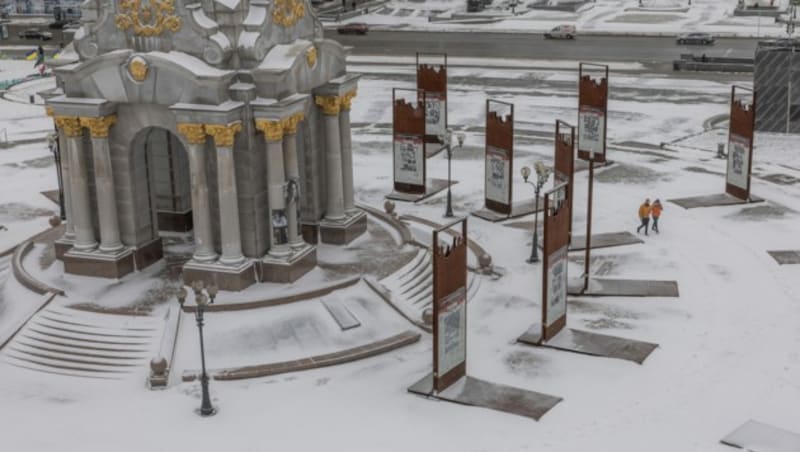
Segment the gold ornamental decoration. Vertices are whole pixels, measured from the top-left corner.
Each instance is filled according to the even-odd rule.
[[[284,134],[289,135],[296,134],[298,125],[300,121],[304,120],[304,113],[300,112],[295,114],[294,114],[282,121],[284,126]]]
[[[197,145],[203,145],[206,141],[206,133],[203,124],[191,123],[181,123],[177,125],[178,133],[184,136],[190,144]]]
[[[49,106],[46,106],[46,109],[45,109],[47,116],[52,117],[54,116],[54,112],[53,107]]]
[[[346,93],[341,96],[341,109],[344,110],[349,111],[351,108],[352,101],[355,97],[357,93],[356,89]]]
[[[285,28],[295,25],[299,20],[305,16],[305,5],[303,0],[275,0],[272,18],[274,23]]]
[[[57,128],[63,131],[67,137],[73,137],[71,138],[81,137],[82,135],[81,124],[80,126],[79,118],[74,116],[56,116],[55,121]]]
[[[204,127],[207,134],[213,136],[216,147],[233,147],[235,135],[242,129],[241,123],[234,123],[229,125],[207,124]]]
[[[141,0],[120,0],[118,4],[118,13],[115,17],[116,27],[122,30],[132,29],[135,35],[149,37],[161,35],[164,31],[177,32],[181,27],[181,18],[175,14],[174,0],[145,0],[146,4]]]
[[[115,124],[117,119],[115,115],[108,115],[110,116],[96,117],[80,117],[79,120],[81,126],[89,129],[91,134],[92,138],[107,138],[109,133],[110,127]]]
[[[128,64],[128,71],[131,76],[135,81],[140,82],[144,81],[147,75],[149,66],[146,60],[139,56],[135,56],[137,57],[132,58]]]
[[[341,97],[337,96],[315,96],[315,103],[322,109],[324,114],[329,115],[338,115],[340,111],[341,107]]]
[[[284,124],[285,120],[276,120],[256,119],[255,121],[256,129],[263,133],[266,141],[273,142],[281,140],[283,136]]]
[[[314,67],[317,61],[317,51],[316,47],[312,46],[306,50],[305,54],[307,63],[310,68]]]

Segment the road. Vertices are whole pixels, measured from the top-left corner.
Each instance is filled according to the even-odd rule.
[[[49,29],[47,25],[37,25],[8,23],[8,29],[9,35],[8,39],[0,40],[0,45],[29,45],[33,48],[41,44],[45,47],[57,47],[63,40],[66,45],[72,38],[71,33],[67,33],[68,36],[64,36],[63,30]],[[45,41],[36,39],[22,39],[18,38],[18,33],[29,29],[33,29],[50,32],[54,39]]]
[[[758,39],[718,39],[714,46],[677,45],[673,37],[580,36],[575,40],[544,40],[541,34],[493,33],[370,31],[366,36],[339,35],[333,30],[326,30],[325,36],[339,41],[344,45],[353,47],[353,55],[413,55],[417,52],[446,53],[450,56],[566,60],[585,60],[622,62],[663,63],[677,58],[682,53],[706,54],[710,56],[753,57]]]

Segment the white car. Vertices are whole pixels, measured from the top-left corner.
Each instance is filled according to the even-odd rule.
[[[574,39],[577,33],[575,25],[560,25],[545,33],[544,34],[545,39]]]

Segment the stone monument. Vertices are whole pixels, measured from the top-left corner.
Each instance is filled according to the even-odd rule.
[[[257,281],[293,282],[316,265],[316,242],[345,245],[366,230],[366,215],[354,206],[352,158],[349,112],[359,77],[346,71],[346,50],[338,42],[323,38],[322,26],[305,0],[85,0],[81,26],[54,69],[58,87],[43,95],[58,129],[59,141],[65,157],[62,167],[68,223],[56,249],[67,273],[116,278],[149,266],[163,257],[161,234],[165,231],[193,232],[194,257],[183,266],[184,281],[203,279],[227,290],[240,290]]]

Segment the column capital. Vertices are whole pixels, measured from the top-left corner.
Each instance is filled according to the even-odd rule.
[[[204,144],[206,140],[206,133],[203,124],[195,123],[179,123],[177,126],[178,133],[185,137],[189,143],[189,144],[198,145]]]
[[[315,98],[315,102],[322,110],[325,115],[329,115],[333,116],[338,115],[341,109],[342,101],[342,97],[333,95],[328,96],[317,95]]]
[[[207,134],[213,136],[216,147],[232,147],[234,144],[234,139],[236,134],[241,131],[242,127],[240,121],[226,125],[222,124],[205,124],[204,127]]]
[[[286,120],[255,119],[255,128],[263,133],[266,141],[271,142],[278,141],[282,139],[284,132],[284,123]]]
[[[354,89],[346,93],[341,96],[341,109],[347,111],[351,109],[352,100],[356,97],[358,90]]]
[[[67,137],[73,137],[71,138],[80,137],[82,134],[81,125],[78,117],[74,116],[55,116],[56,127],[64,132]]]
[[[52,106],[46,106],[45,109],[46,115],[50,117],[53,117],[54,115],[54,111]]]
[[[297,128],[300,121],[304,120],[305,116],[303,112],[299,112],[290,116],[283,121],[284,125],[284,135],[292,135],[297,133]]]
[[[110,127],[115,124],[117,119],[116,115],[107,115],[109,116],[93,117],[80,117],[79,120],[81,126],[89,129],[91,134],[92,138],[107,138],[108,136]]]

